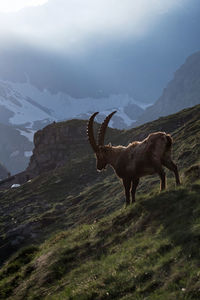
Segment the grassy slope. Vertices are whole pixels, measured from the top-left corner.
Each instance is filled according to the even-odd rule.
[[[22,250],[17,254],[5,265],[0,274],[1,283],[0,288],[0,295],[3,300],[11,294],[11,299],[112,299],[144,299],[147,295],[149,299],[200,299],[200,293],[200,253],[199,249],[200,239],[200,204],[199,200],[200,188],[200,181],[191,186],[168,191],[149,197],[143,197],[131,208],[119,210],[98,222],[90,225],[82,225],[73,230],[58,233],[44,243],[39,248],[31,246]]]
[[[70,231],[59,233],[40,246],[29,246],[11,258],[3,268],[0,274],[0,295],[3,299],[14,292],[14,299],[40,299],[40,295],[55,295],[47,299],[120,299],[131,299],[133,292],[135,299],[144,299],[145,295],[152,295],[153,299],[166,299],[166,294],[172,298],[189,299],[198,294],[199,224],[199,182],[190,187],[174,190],[174,181],[170,177],[168,191],[158,195],[158,178],[152,177],[143,180],[138,193],[138,200],[135,206],[126,210],[120,210],[99,222],[95,223],[98,219],[123,206],[123,191],[117,179],[109,172],[105,175],[96,175],[94,162],[89,154],[82,159],[78,158],[62,168],[50,174],[45,174],[16,190],[7,191],[1,195],[1,207],[6,214],[2,214],[1,221],[1,238],[8,241],[14,227],[27,226],[36,236],[27,235],[26,240],[27,245],[36,241],[40,242],[53,233],[83,223],[92,223]],[[114,143],[126,143],[128,139],[142,138],[150,132],[158,130],[172,131],[175,139],[175,157],[182,169],[199,162],[200,105],[196,107],[142,126],[133,130],[125,131],[114,134]],[[189,181],[189,177],[182,180]]]

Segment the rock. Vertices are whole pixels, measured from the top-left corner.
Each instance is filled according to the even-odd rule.
[[[80,120],[73,120],[59,123],[53,123],[47,126],[43,129],[36,132],[34,136],[34,143],[35,147],[28,167],[26,171],[33,176],[35,176],[47,171],[54,169],[63,165],[69,161],[77,156],[77,149],[81,147],[83,151],[87,154],[91,150],[88,142],[86,134],[86,130],[87,122]]]
[[[199,82],[200,74],[200,51],[199,51],[188,57],[185,63],[175,72],[174,77],[168,84],[160,97],[152,106],[148,107],[134,125],[135,126],[154,120],[162,116],[166,116],[177,112],[185,108],[200,104],[200,86]]]

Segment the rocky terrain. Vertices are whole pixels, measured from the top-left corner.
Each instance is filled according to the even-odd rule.
[[[153,120],[157,119],[159,117],[168,115],[179,111],[184,108],[191,107],[195,105],[200,104],[200,51],[187,58],[186,62],[175,72],[174,77],[169,83],[158,100],[151,106],[147,108],[143,114],[139,117],[135,125],[137,125]]]
[[[43,129],[36,132],[34,136],[34,147],[33,154],[30,161],[27,171],[31,174],[38,175],[46,171],[61,167],[61,166],[75,158],[79,157],[80,154],[84,156],[88,153],[88,144],[86,134],[86,122],[79,120],[74,120],[72,121],[58,123],[54,122]],[[80,151],[80,153],[77,152]]]

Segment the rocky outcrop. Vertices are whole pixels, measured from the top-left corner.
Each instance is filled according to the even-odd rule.
[[[55,122],[47,126],[43,129],[36,132],[34,136],[34,148],[32,157],[31,157],[29,165],[26,171],[30,174],[30,177],[32,177],[42,173],[56,168],[61,166],[65,163],[73,159],[77,158],[80,148],[83,154],[89,152],[89,145],[87,140],[86,131],[86,121],[78,120],[73,120],[64,122],[57,123]]]
[[[49,171],[53,170],[62,166],[67,163],[71,163],[73,160],[77,160],[77,157],[82,157],[92,152],[91,148],[88,142],[86,131],[87,125],[87,121],[74,119],[76,120],[72,120],[58,123],[54,122],[41,130],[37,131],[34,136],[34,147],[32,156],[31,156],[29,164],[26,170],[5,179],[0,182],[0,190],[4,190],[10,188],[14,184],[23,184],[36,176]],[[107,134],[109,138],[110,131],[116,131],[109,128]],[[97,124],[94,124],[94,130],[97,129]]]
[[[161,96],[152,106],[148,107],[138,120],[134,125],[135,126],[150,121],[154,120],[160,117],[175,113],[185,108],[194,106],[200,103],[200,51],[187,58],[186,62],[175,72],[173,80],[168,83],[167,87],[163,91]]]

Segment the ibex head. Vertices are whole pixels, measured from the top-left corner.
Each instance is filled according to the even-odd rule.
[[[102,123],[98,133],[98,142],[96,143],[94,136],[93,128],[93,124],[95,116],[99,113],[97,112],[96,112],[90,117],[87,128],[87,133],[89,141],[95,153],[97,161],[96,165],[98,170],[100,171],[106,168],[107,162],[107,156],[106,154],[108,150],[108,147],[104,146],[104,139],[107,127],[109,122],[111,118],[116,112],[117,111],[114,111],[106,117],[103,123]]]

